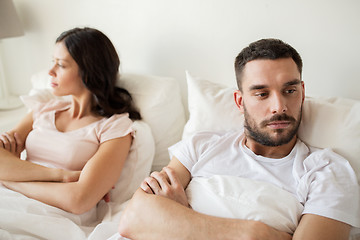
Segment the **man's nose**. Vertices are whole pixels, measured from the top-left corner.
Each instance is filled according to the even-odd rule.
[[[276,93],[277,94],[273,94],[271,98],[271,112],[274,114],[281,114],[286,112],[287,110],[286,100],[282,94]]]

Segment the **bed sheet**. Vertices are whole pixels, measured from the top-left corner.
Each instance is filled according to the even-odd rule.
[[[109,238],[116,233],[121,212],[126,203],[118,204],[113,202],[107,203],[101,201],[98,206],[85,213],[80,215],[76,215],[27,197],[21,194],[0,186],[0,239],[5,240],[37,240],[41,239],[52,240],[80,240],[84,239],[93,240],[103,240]]]
[[[5,240],[75,240],[128,240],[117,233],[118,225],[122,212],[128,201],[118,204],[113,202],[107,203],[102,201],[94,208],[82,215],[75,215],[32,199],[28,198],[21,194],[8,189],[0,185],[0,239]],[[220,176],[207,179],[197,179],[192,181],[186,190],[189,197],[189,201],[194,210],[217,216],[239,218],[248,218],[256,220],[265,220],[269,224],[281,230],[292,232],[296,226],[301,212],[301,208],[292,197],[279,189],[267,186],[262,183]],[[360,240],[360,229],[353,229],[350,240]],[[277,208],[281,212],[263,211],[270,205]],[[270,200],[276,195],[278,200],[278,194],[282,195],[282,202],[275,202]]]
[[[234,176],[227,176],[215,175],[208,178],[203,177],[193,178],[190,182],[186,190],[189,202],[193,210],[209,215],[220,217],[242,219],[249,219],[261,221],[279,230],[287,232],[292,234],[298,225],[303,210],[303,206],[299,202],[294,195],[272,184],[264,182],[247,179]],[[349,240],[360,240],[360,234],[359,229],[353,228]],[[120,236],[117,232],[106,240],[127,240],[127,238]]]

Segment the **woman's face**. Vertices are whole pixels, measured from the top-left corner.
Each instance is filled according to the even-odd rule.
[[[86,88],[82,81],[79,71],[79,67],[75,61],[71,56],[63,42],[57,42],[54,49],[53,60],[53,67],[49,70],[49,74],[52,78],[51,79],[51,86],[53,90],[53,94],[57,96],[74,95],[79,95],[86,91]]]

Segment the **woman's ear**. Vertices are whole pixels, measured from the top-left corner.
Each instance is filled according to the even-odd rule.
[[[240,90],[236,90],[235,92],[234,90],[234,100],[237,106],[242,113],[243,111],[243,99],[242,94]]]

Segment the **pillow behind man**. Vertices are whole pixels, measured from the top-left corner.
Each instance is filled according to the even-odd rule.
[[[302,119],[298,133],[300,139],[309,145],[320,148],[331,148],[337,153],[346,158],[350,163],[356,173],[359,184],[360,184],[360,101],[342,98],[324,98],[306,97],[303,107],[303,114]],[[242,115],[235,104],[232,106],[229,102],[233,101],[233,93],[236,88],[226,86],[203,79],[191,76],[187,71],[188,95],[188,104],[190,117],[184,128],[183,139],[187,138],[199,131],[223,131],[234,130],[242,128],[244,119]]]

